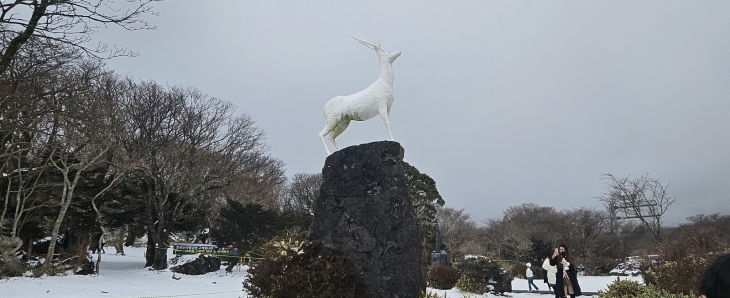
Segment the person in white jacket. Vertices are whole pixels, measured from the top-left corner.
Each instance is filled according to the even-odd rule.
[[[532,292],[532,287],[534,286],[536,291],[540,289],[534,284],[534,277],[533,273],[531,269],[531,263],[527,263],[526,265],[527,267],[526,271],[526,275],[528,282],[528,286],[529,292]]]
[[[546,274],[548,282],[548,287],[551,288],[556,284],[556,274],[558,271],[557,266],[554,266],[550,265],[550,257],[547,257],[544,261],[542,265],[542,268],[548,272]]]

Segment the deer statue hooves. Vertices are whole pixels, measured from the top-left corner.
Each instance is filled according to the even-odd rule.
[[[325,136],[329,139],[338,151],[339,149],[335,139],[347,128],[351,121],[364,121],[380,115],[387,129],[391,141],[394,140],[391,130],[390,119],[390,110],[394,100],[393,85],[394,78],[392,64],[401,54],[400,52],[389,52],[383,48],[378,44],[371,43],[359,38],[353,36],[359,43],[368,47],[375,51],[378,57],[380,65],[380,73],[376,81],[366,88],[354,94],[343,96],[338,96],[333,98],[327,102],[324,108],[324,116],[326,120],[326,124],[323,130],[319,134],[323,145],[328,155],[331,153],[325,141]]]

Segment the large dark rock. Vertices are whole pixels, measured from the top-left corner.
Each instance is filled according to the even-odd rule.
[[[219,270],[221,266],[221,262],[219,258],[205,255],[201,254],[194,261],[170,268],[171,271],[178,273],[189,275],[200,275],[205,274],[210,272],[214,272]]]
[[[397,142],[383,141],[345,148],[330,155],[326,160],[323,170],[323,180],[319,197],[316,201],[314,217],[309,237],[309,241],[319,241],[323,246],[343,255],[353,266],[362,277],[366,287],[367,297],[419,297],[421,292],[426,290],[423,240],[408,193],[403,165],[403,148]]]

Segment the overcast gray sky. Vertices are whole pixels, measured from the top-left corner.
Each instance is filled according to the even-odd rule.
[[[394,137],[406,149],[405,160],[434,178],[448,206],[466,209],[476,221],[500,216],[507,207],[529,202],[566,209],[584,206],[602,208],[596,198],[606,190],[600,173],[638,176],[644,173],[670,184],[669,193],[678,199],[666,215],[668,224],[677,224],[698,213],[730,212],[730,1],[264,1],[198,1],[168,0],[155,6],[160,16],[147,18],[159,28],[155,31],[127,32],[113,28],[99,33],[95,38],[140,52],[137,58],[114,58],[108,65],[120,73],[168,84],[194,86],[211,95],[235,103],[241,112],[250,115],[266,133],[272,154],[286,163],[287,174],[321,171],[326,154],[317,135],[324,125],[323,106],[331,97],[355,93],[376,80],[379,70],[376,54],[349,37],[354,34],[379,43],[390,51],[403,51],[394,64],[396,99],[390,115]],[[353,122],[337,141],[345,146],[388,139],[388,133],[378,117],[365,122]]]

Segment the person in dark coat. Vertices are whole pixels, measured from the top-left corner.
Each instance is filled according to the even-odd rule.
[[[700,298],[730,298],[730,255],[724,255],[717,258],[707,269],[701,281],[700,287]]]
[[[567,297],[567,296],[574,297],[581,296],[582,294],[577,278],[577,272],[576,267],[577,265],[574,260],[570,255],[567,245],[561,244],[558,249],[558,251],[553,254],[549,264],[558,267],[558,271],[556,274],[556,283],[553,289],[556,298]]]

